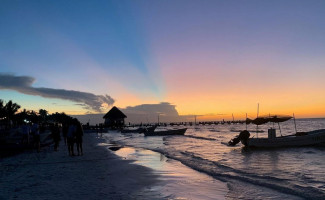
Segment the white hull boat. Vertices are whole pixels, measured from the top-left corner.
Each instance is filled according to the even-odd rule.
[[[249,138],[246,142],[242,140],[241,142],[245,145],[249,147],[269,148],[280,147],[294,147],[307,146],[311,146],[320,144],[324,143],[325,145],[325,129],[319,129],[321,130],[316,130],[299,134],[277,137],[272,137],[272,133],[268,138]],[[268,129],[271,130],[275,130],[273,129]],[[271,132],[273,131],[269,131],[269,133]]]
[[[273,127],[268,130],[268,137],[264,138],[250,137],[250,133],[246,130],[243,131],[238,135],[227,143],[228,146],[235,146],[239,141],[246,146],[251,147],[265,148],[288,147],[295,147],[308,146],[321,145],[325,144],[325,129],[321,129],[307,132],[297,132],[296,134],[284,136],[276,137],[276,131]],[[269,122],[274,123],[278,123],[286,121],[292,118],[291,116],[286,116],[270,115],[265,117],[259,117],[253,120],[246,118],[246,123],[252,123],[258,125],[269,123]],[[281,133],[280,124],[279,126],[280,131]]]

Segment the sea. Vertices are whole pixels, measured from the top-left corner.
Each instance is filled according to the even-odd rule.
[[[188,167],[194,170],[205,174],[212,178],[226,183],[229,191],[226,195],[226,199],[325,199],[325,145],[321,145],[310,147],[280,148],[272,149],[258,149],[246,148],[240,143],[233,147],[230,147],[224,144],[239,134],[239,132],[246,129],[250,132],[251,136],[258,137],[267,137],[267,129],[271,127],[276,129],[277,136],[294,134],[296,131],[301,132],[309,131],[319,129],[325,129],[325,118],[319,119],[301,119],[291,120],[278,124],[272,123],[258,126],[251,124],[247,125],[238,123],[185,126],[187,130],[184,136],[167,136],[145,137],[143,134],[131,133],[124,134],[116,132],[103,134],[107,142],[119,145],[125,147],[137,148],[157,152],[169,159],[177,160]],[[156,129],[177,129],[185,127],[181,126],[174,126],[160,127]]]

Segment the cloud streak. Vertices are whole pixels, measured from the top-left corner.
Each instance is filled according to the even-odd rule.
[[[28,76],[16,76],[9,74],[0,74],[0,90],[7,89],[16,91],[25,94],[44,97],[45,98],[53,98],[67,100],[71,101],[76,102],[80,105],[89,110],[92,110],[97,112],[101,112],[104,107],[108,107],[114,104],[115,100],[108,95],[97,95],[90,93],[72,90],[58,89],[39,87],[41,88],[32,87],[32,85],[35,81],[35,78]]]

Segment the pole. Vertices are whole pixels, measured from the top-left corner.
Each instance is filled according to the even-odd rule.
[[[295,116],[293,112],[293,116],[295,128],[296,135],[297,134],[297,130],[296,125]]]
[[[278,121],[278,124],[281,136],[282,136],[281,129]]]
[[[259,111],[259,104],[258,102],[257,111],[257,117],[258,119]],[[256,133],[258,139],[258,126],[257,124]]]
[[[247,129],[247,112],[246,115],[246,123],[245,121],[246,125],[246,131]]]

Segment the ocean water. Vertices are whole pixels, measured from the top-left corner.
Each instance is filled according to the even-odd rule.
[[[146,137],[142,134],[123,134],[115,132],[103,134],[108,142],[131,147],[146,149],[161,153],[168,158],[176,160],[197,171],[202,172],[215,179],[223,181],[227,183],[229,191],[226,196],[227,199],[278,199],[282,198],[289,199],[325,199],[325,146],[267,149],[252,149],[246,148],[240,143],[233,147],[228,147],[221,142],[227,142],[246,128],[246,124],[225,124],[223,125],[205,125],[187,126],[188,130],[186,131],[185,136],[168,136]],[[317,129],[325,129],[325,119],[296,119],[297,131],[309,131]],[[258,133],[256,133],[257,127],[249,124],[247,128],[254,137],[267,137],[267,128],[272,127],[277,128],[277,135],[280,135],[278,124],[266,124],[258,127]],[[295,132],[294,120],[290,120],[280,125],[282,135],[289,135]],[[184,126],[166,127],[172,129],[182,128]]]

